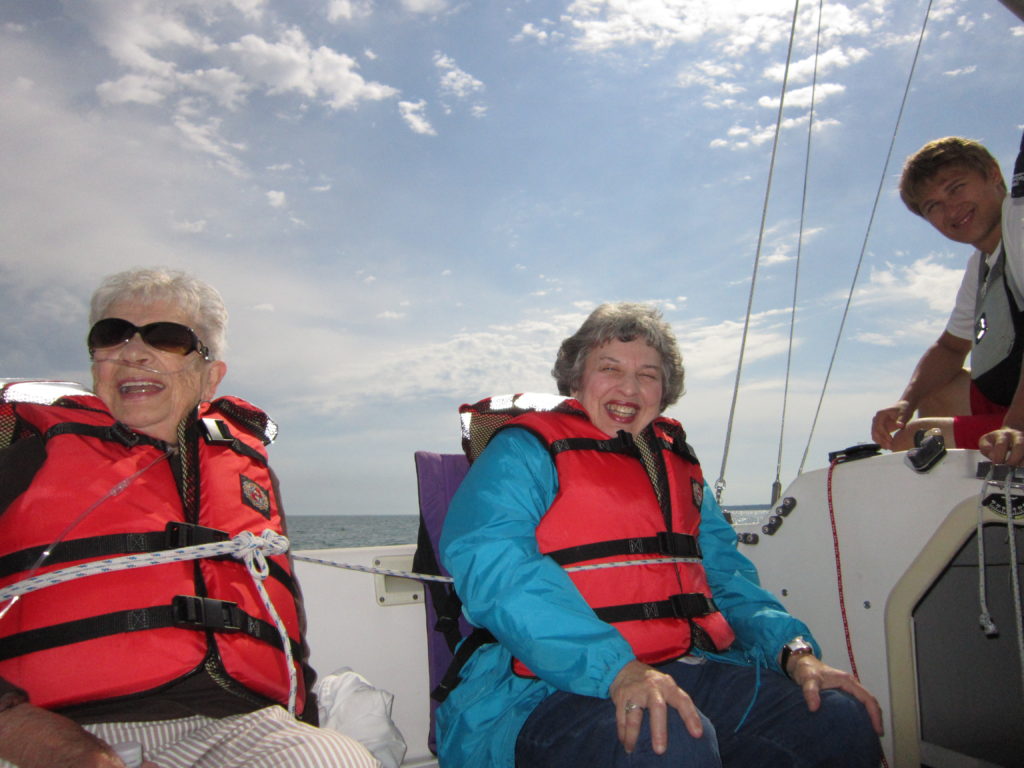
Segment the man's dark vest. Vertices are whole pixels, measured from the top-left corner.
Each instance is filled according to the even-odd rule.
[[[985,258],[981,258],[978,290],[975,306],[975,327],[971,356],[971,377],[979,391],[995,404],[1006,406],[1010,404],[1019,382],[1024,352],[1024,312],[1020,309],[1011,289],[1006,269],[1005,249],[1001,248],[991,268],[987,267]]]

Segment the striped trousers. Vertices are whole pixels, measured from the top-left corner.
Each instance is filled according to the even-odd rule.
[[[142,743],[144,759],[162,768],[381,768],[380,763],[357,741],[336,731],[317,728],[295,720],[282,707],[272,706],[249,713],[219,719],[199,716],[163,721],[90,724],[83,727],[109,744],[132,741]],[[10,765],[0,759],[0,766]]]

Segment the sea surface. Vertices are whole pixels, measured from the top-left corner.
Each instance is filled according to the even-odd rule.
[[[394,545],[417,542],[418,516],[414,515],[287,515],[287,521],[289,538],[292,544],[292,550]],[[768,513],[768,505],[730,505],[729,509],[735,525],[761,525]]]
[[[414,515],[287,515],[288,534],[292,550],[333,548],[340,547],[379,546],[412,543],[416,543],[418,528],[418,517]]]

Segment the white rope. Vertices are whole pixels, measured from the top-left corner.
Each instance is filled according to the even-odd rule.
[[[233,553],[236,558],[243,561],[249,573],[266,609],[279,633],[284,651],[289,682],[288,712],[294,717],[296,712],[296,704],[298,681],[290,637],[284,624],[263,584],[270,572],[265,554],[282,554],[288,551],[289,541],[286,537],[266,528],[258,539],[251,531],[243,531],[231,541],[241,541],[239,550]]]
[[[158,552],[127,555],[76,565],[32,577],[6,587],[0,591],[0,601],[85,576],[189,560],[226,555],[235,555],[249,545],[241,536],[227,541],[192,546]],[[281,554],[260,542],[257,546],[267,549],[268,554]],[[287,551],[287,539],[283,539],[286,543],[283,551]],[[258,543],[263,540],[253,537]]]
[[[267,529],[260,538],[246,531],[228,541],[197,545],[153,553],[126,555],[69,567],[23,580],[0,590],[0,601],[86,576],[181,561],[221,556],[229,554],[240,559],[253,560],[258,574],[266,567],[265,555],[283,554],[288,548],[288,539]],[[346,563],[294,554],[292,560],[374,574],[392,576],[420,581],[452,583],[451,577]],[[586,571],[629,566],[703,562],[700,558],[684,557],[654,557],[622,561],[565,567],[566,572]]]
[[[990,464],[989,469],[981,485],[977,507],[977,522],[976,533],[978,556],[978,585],[980,613],[979,618],[979,623],[986,636],[995,637],[998,633],[998,628],[992,618],[987,601],[986,564],[983,526],[986,491],[993,475],[994,464]]]
[[[1022,619],[1022,606],[1018,567],[1013,505],[1012,504],[1011,485],[1012,472],[1008,472],[1004,487],[1008,536],[1009,540],[1010,574],[1011,578],[1019,662],[1019,670],[1021,675],[1022,691],[1024,693],[1024,619]]]
[[[397,577],[426,582],[452,583],[453,579],[449,577],[429,574],[344,563],[301,555],[293,554],[293,560],[356,571]],[[577,572],[638,565],[653,565],[684,563],[699,563],[703,561],[699,558],[683,557],[658,557],[565,567],[566,572]]]
[[[87,576],[197,559],[217,557],[229,554],[243,562],[266,609],[279,633],[286,660],[289,682],[288,710],[294,717],[297,695],[298,681],[290,637],[284,624],[263,584],[269,573],[267,556],[283,554],[288,551],[290,544],[288,538],[267,528],[259,537],[249,531],[243,531],[228,541],[196,545],[151,553],[125,555],[72,566],[28,578],[0,590],[0,601],[6,601],[44,588]],[[342,563],[300,555],[293,555],[293,560],[363,572],[400,577],[421,581],[452,582],[450,577]],[[685,557],[658,557],[569,567],[565,571],[584,571],[627,566],[701,562],[699,558]]]
[[[1012,467],[1003,467],[1007,470],[1006,477],[1002,480],[1008,537],[1010,578],[1012,586],[1013,606],[1022,690],[1024,692],[1024,622],[1019,575],[1012,489],[1014,484],[1014,472]],[[976,536],[978,544],[979,596],[980,610],[979,623],[987,636],[994,637],[998,634],[998,629],[989,611],[987,600],[985,548],[983,538],[984,500],[990,486],[998,486],[999,482],[994,479],[995,464],[991,464],[982,484],[978,505],[978,518]]]
[[[87,576],[230,554],[243,562],[267,610],[280,634],[288,668],[289,684],[289,712],[294,715],[298,683],[290,637],[262,582],[270,572],[266,556],[283,554],[289,550],[288,538],[268,529],[258,537],[250,531],[244,531],[228,541],[197,545],[159,552],[127,555],[76,565],[31,577],[0,590],[0,602],[44,588]]]

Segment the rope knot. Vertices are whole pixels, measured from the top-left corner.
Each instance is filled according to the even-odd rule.
[[[282,554],[288,551],[290,543],[286,537],[270,529],[265,529],[258,538],[252,531],[242,531],[232,539],[236,545],[236,549],[233,553],[234,557],[243,561],[251,574],[262,582],[269,574],[269,567],[266,559],[268,555]]]

